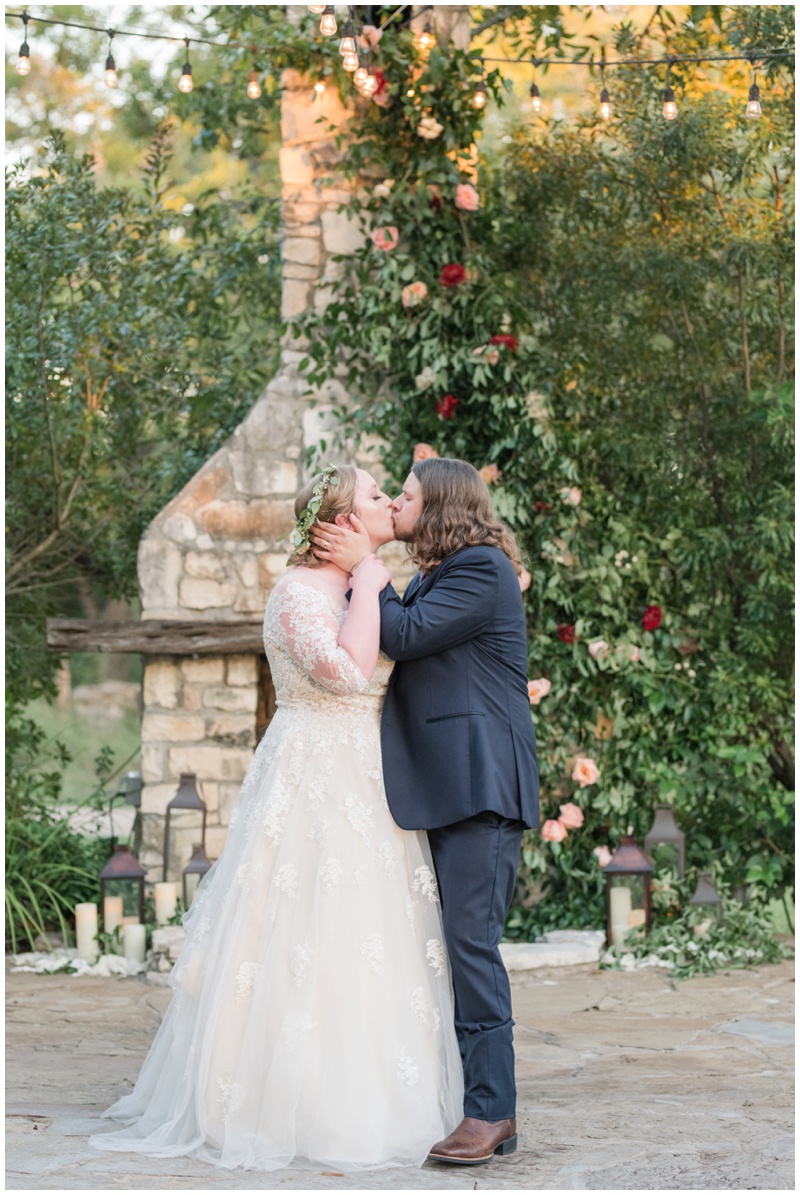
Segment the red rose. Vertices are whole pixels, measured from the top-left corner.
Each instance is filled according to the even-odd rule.
[[[466,274],[465,268],[461,264],[451,263],[443,267],[440,277],[440,282],[444,287],[452,288],[457,286],[464,281]]]
[[[496,334],[490,337],[489,343],[495,345],[500,345],[508,348],[510,352],[515,352],[518,347],[518,341],[516,337],[510,334]]]
[[[660,607],[656,605],[651,605],[647,607],[641,620],[642,627],[646,631],[653,631],[659,627],[662,621],[662,611]]]
[[[536,501],[534,504],[535,511],[538,513],[551,510],[553,504],[542,501]]]
[[[435,413],[445,419],[453,418],[455,414],[455,409],[460,401],[451,394],[447,394],[437,401],[435,408]]]
[[[430,207],[435,211],[439,211],[443,205],[443,201],[439,195],[433,194],[430,199]]]
[[[557,633],[560,640],[566,644],[573,644],[575,640],[575,626],[571,624],[562,624],[557,627]]]
[[[387,80],[384,74],[381,70],[376,68],[373,72],[373,75],[376,80],[377,85],[375,89],[374,96],[380,95],[388,86]]]

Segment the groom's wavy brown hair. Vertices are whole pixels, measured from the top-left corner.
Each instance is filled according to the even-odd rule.
[[[490,546],[499,548],[506,554],[519,575],[523,568],[522,555],[513,533],[507,525],[496,518],[489,490],[476,468],[466,461],[450,458],[435,458],[415,462],[411,468],[420,485],[422,497],[422,511],[413,529],[410,547],[414,561],[421,570],[430,572],[456,551],[468,546]]]

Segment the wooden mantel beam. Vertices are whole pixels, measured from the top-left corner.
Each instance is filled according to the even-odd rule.
[[[110,621],[52,618],[47,620],[47,645],[49,650],[64,652],[111,652],[182,656],[235,654],[240,653],[264,654],[262,622],[223,622],[166,620]]]

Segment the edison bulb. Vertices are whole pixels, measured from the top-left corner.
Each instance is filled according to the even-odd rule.
[[[254,100],[261,96],[262,90],[258,78],[258,74],[254,68],[250,71],[247,86],[247,97]]]
[[[750,88],[746,112],[747,119],[757,119],[761,117],[762,113],[762,108],[760,102],[760,95],[758,86],[754,84]]]
[[[322,95],[326,91],[326,85],[321,79],[314,84],[314,90],[317,95]]]
[[[613,114],[613,107],[607,89],[603,88],[601,92],[599,110],[600,115],[603,120],[609,120]]]
[[[662,113],[664,118],[669,121],[676,119],[678,113],[678,109],[673,89],[668,85],[664,90],[662,97],[663,101]]]
[[[353,79],[355,85],[360,88],[370,73],[365,66],[359,65],[354,72]]]
[[[187,62],[184,66],[178,85],[179,90],[186,95],[193,90],[193,80],[190,66]]]
[[[326,4],[308,4],[307,7],[309,12],[315,15],[320,15],[325,12]]]
[[[342,27],[342,35],[340,40],[339,49],[341,56],[346,56],[356,54],[356,50],[355,33],[352,21],[347,20]]]
[[[26,40],[21,47],[16,65],[16,72],[21,76],[27,76],[31,68],[29,48]]]
[[[479,110],[485,107],[487,100],[486,88],[484,83],[480,82],[476,87],[475,92],[472,98],[472,105],[474,108]]]
[[[332,5],[326,5],[325,10],[321,18],[320,25],[320,33],[325,36],[331,36],[335,34],[338,28]]]
[[[374,75],[370,74],[369,73],[362,86],[362,93],[367,96],[372,96],[377,89],[377,80]]]
[[[355,72],[358,68],[358,57],[356,53],[344,55],[342,62],[344,70],[350,72]]]

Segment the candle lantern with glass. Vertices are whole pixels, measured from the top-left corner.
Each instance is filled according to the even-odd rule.
[[[201,844],[205,845],[207,808],[198,791],[196,784],[196,774],[181,774],[179,787],[175,796],[167,807],[164,834],[163,863],[163,880],[167,881],[171,842],[171,834],[174,830],[171,820],[177,814],[189,813],[195,815],[193,819],[202,818],[199,837]]]
[[[188,909],[191,904],[201,880],[211,869],[212,863],[207,857],[204,845],[200,843],[193,846],[193,854],[183,872],[183,886],[184,908]]]
[[[99,874],[104,932],[113,932],[114,928],[144,922],[144,888],[146,873],[127,845],[116,845],[113,854]]]
[[[644,839],[645,850],[652,860],[656,871],[673,871],[678,878],[683,878],[685,870],[685,834],[678,828],[671,805],[665,804],[656,804],[653,824]]]
[[[631,836],[623,836],[619,845],[604,869],[606,883],[607,945],[621,947],[627,932],[635,927],[643,926],[648,933],[652,925],[651,894],[653,865]]]

